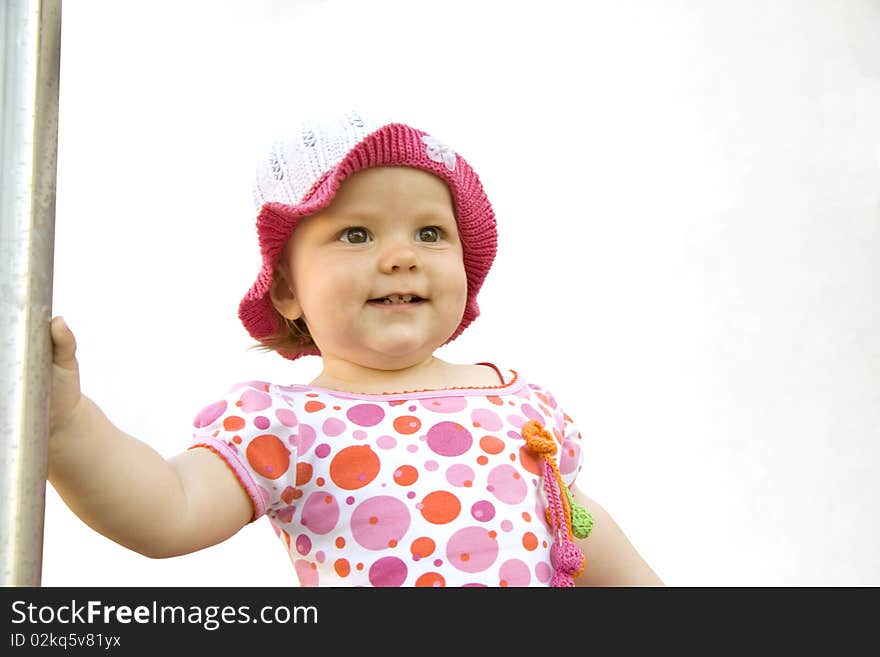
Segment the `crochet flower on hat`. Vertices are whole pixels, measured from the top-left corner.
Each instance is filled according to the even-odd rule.
[[[427,145],[426,153],[430,159],[436,162],[444,163],[447,169],[451,171],[455,171],[456,156],[451,147],[434,137],[428,135],[424,135],[421,140]]]

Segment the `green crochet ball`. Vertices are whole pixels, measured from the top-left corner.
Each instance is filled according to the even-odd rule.
[[[571,507],[572,517],[571,521],[572,525],[572,532],[574,536],[580,539],[588,537],[592,529],[593,523],[593,519],[591,513],[585,508],[575,503]]]
[[[588,537],[593,527],[593,519],[591,513],[584,507],[574,502],[570,491],[566,486],[565,491],[571,511],[571,525],[572,533],[576,538],[583,539]]]

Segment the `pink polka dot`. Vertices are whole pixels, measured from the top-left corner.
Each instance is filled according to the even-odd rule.
[[[339,520],[340,510],[336,499],[328,493],[323,491],[316,491],[309,496],[304,504],[300,522],[311,531],[317,534],[326,534],[334,528]]]
[[[263,410],[270,407],[272,403],[272,399],[270,395],[256,390],[251,389],[246,391],[241,395],[240,402],[240,407],[242,412],[249,413]]]
[[[397,440],[391,436],[385,435],[379,437],[376,442],[377,446],[383,449],[392,449],[397,446]]]
[[[294,412],[288,409],[277,409],[275,412],[276,418],[285,426],[292,427],[297,425],[298,420]]]
[[[263,416],[257,416],[253,421],[254,426],[261,430],[266,430],[270,425],[270,421],[267,417]]]
[[[319,581],[317,570],[313,568],[310,561],[303,559],[297,559],[294,563],[294,568],[301,585],[301,586],[314,588],[318,587]]]
[[[464,397],[440,397],[421,400],[419,403],[425,408],[432,411],[440,413],[452,413],[462,411],[467,405],[467,399]]]
[[[482,572],[491,566],[498,557],[498,542],[490,536],[488,530],[477,526],[460,529],[451,536],[447,544],[446,555],[450,563],[459,570],[470,573]]]
[[[494,467],[490,472],[488,478],[488,482],[491,492],[501,501],[510,504],[516,504],[522,502],[525,498],[528,490],[527,485],[517,469],[508,463]]]
[[[499,431],[503,426],[503,421],[496,413],[488,409],[478,408],[471,413],[471,418],[474,425],[486,431]]]
[[[521,416],[512,414],[507,417],[509,423],[518,428],[521,428],[525,424],[527,420]]]
[[[313,444],[316,438],[316,432],[312,426],[305,424],[300,424],[299,426],[298,433],[292,436],[290,441],[297,449],[298,456],[302,456],[306,454]]]
[[[463,464],[456,464],[447,468],[446,475],[447,481],[454,486],[461,487],[472,485],[475,475],[472,468]]]
[[[521,587],[528,586],[531,578],[529,568],[522,560],[516,559],[512,559],[503,563],[499,569],[499,574],[500,580],[510,587]]]
[[[547,418],[538,411],[528,404],[522,404],[520,408],[523,413],[528,419],[537,421],[543,424],[546,423]]]
[[[480,522],[487,522],[495,517],[495,508],[493,504],[486,500],[482,500],[473,504],[471,508],[471,514],[474,519]]]
[[[368,436],[367,432],[359,429],[354,431],[353,431],[352,435],[355,439],[359,440],[363,440],[367,438]]]
[[[394,497],[388,496],[377,496],[365,500],[353,510],[350,523],[352,536],[362,547],[373,550],[383,550],[388,548],[392,542],[397,542],[404,536],[411,522],[410,512],[402,501]]]
[[[503,520],[500,525],[501,529],[505,532],[509,532],[513,530],[513,525],[511,521],[509,520]]]
[[[406,564],[399,558],[392,556],[387,556],[379,559],[373,563],[369,570],[368,576],[371,584],[376,587],[398,587],[402,586],[406,578],[408,570]]]
[[[299,534],[296,538],[294,544],[295,544],[295,548],[299,554],[304,556],[308,554],[311,550],[312,544],[311,540],[308,535],[304,534]]]
[[[326,443],[322,443],[315,448],[315,455],[321,458],[326,458],[330,454],[331,450],[330,446]]]
[[[425,462],[424,467],[427,471],[435,471],[439,469],[439,465],[437,461],[430,460]]]
[[[202,409],[196,416],[193,422],[194,428],[202,428],[211,424],[219,418],[227,410],[227,403],[225,400],[221,400],[210,405]]]
[[[322,426],[323,432],[327,435],[332,437],[340,435],[345,430],[346,426],[344,422],[337,418],[331,418],[326,419]]]
[[[535,567],[535,573],[536,577],[540,582],[545,583],[549,582],[552,576],[552,568],[548,562],[539,562]]]
[[[432,451],[442,456],[452,457],[459,456],[464,453],[471,447],[473,440],[471,433],[461,425],[455,422],[447,421],[432,426],[427,432],[427,443]]]
[[[561,474],[567,474],[575,472],[580,462],[580,447],[578,443],[572,440],[565,440],[562,445],[559,465],[558,466]]]
[[[347,412],[346,415],[350,421],[360,426],[374,426],[383,420],[385,414],[383,409],[379,406],[374,404],[360,404],[350,408]]]

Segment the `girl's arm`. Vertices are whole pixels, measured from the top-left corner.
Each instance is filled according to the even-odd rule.
[[[589,510],[593,517],[593,527],[588,537],[577,541],[586,558],[586,566],[583,573],[574,581],[577,586],[610,587],[632,587],[665,586],[661,580],[637,551],[611,516],[597,503],[576,488],[573,492],[575,501]]]
[[[58,319],[52,321],[54,353],[48,472],[49,481],[72,511],[89,526],[119,544],[150,557],[167,557],[188,553],[220,542],[232,535],[251,520],[253,511],[250,499],[222,460],[205,448],[193,449],[167,460],[145,443],[119,430],[92,400],[80,393],[74,336]]]

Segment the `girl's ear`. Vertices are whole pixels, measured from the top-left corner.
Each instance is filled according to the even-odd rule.
[[[302,317],[302,309],[283,273],[280,269],[276,268],[273,273],[273,277],[269,292],[272,303],[276,310],[285,318],[291,320],[295,320]]]

